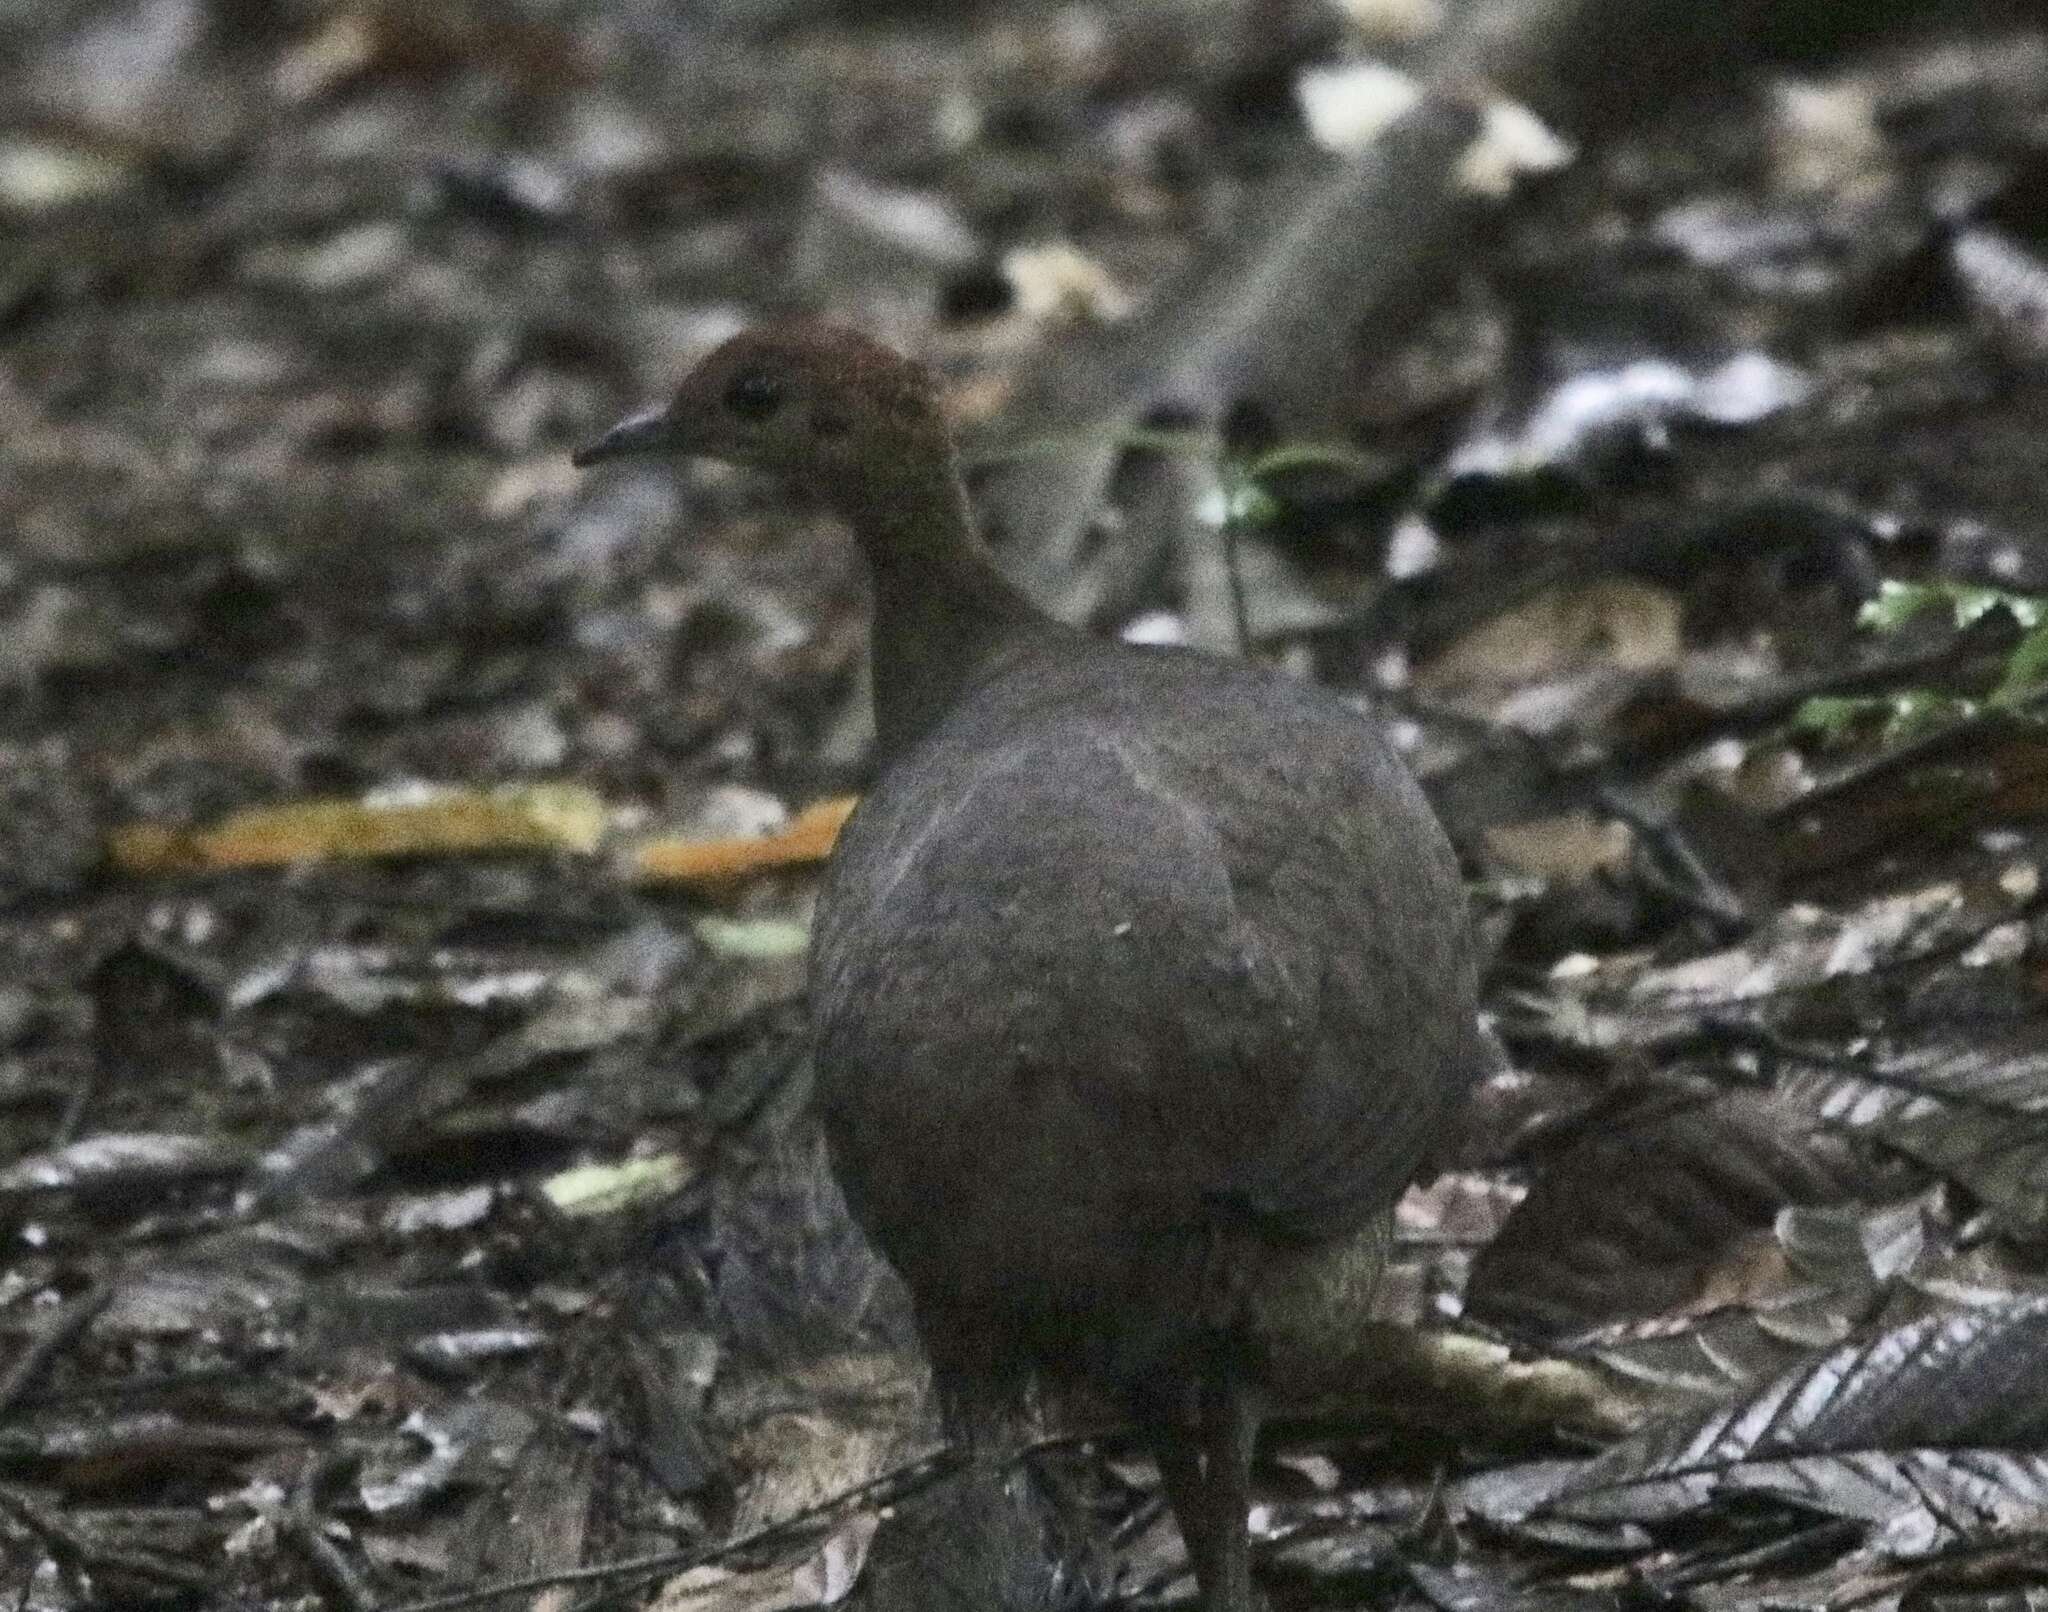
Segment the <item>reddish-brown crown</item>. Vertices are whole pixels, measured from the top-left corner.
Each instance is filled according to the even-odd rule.
[[[804,319],[756,327],[732,337],[702,360],[699,369],[730,377],[752,366],[783,368],[808,377],[821,396],[860,405],[890,420],[919,419],[942,425],[935,388],[926,368],[857,331],[825,321]]]

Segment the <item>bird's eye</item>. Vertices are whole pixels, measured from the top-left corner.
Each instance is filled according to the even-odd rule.
[[[760,420],[772,415],[784,402],[785,388],[779,378],[761,371],[745,371],[736,376],[728,385],[723,396],[723,402],[728,409],[747,419]]]

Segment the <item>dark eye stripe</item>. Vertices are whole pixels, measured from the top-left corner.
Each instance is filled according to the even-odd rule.
[[[779,408],[784,399],[784,386],[776,377],[757,371],[739,373],[728,385],[723,396],[724,406],[745,417],[755,419],[765,418]]]

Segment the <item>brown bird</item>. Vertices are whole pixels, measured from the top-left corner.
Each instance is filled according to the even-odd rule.
[[[1249,1612],[1248,1485],[1255,1430],[1272,1391],[1355,1349],[1384,1250],[1392,1205],[1483,1067],[1465,899],[1452,853],[1424,797],[1374,725],[1323,692],[1240,661],[1097,640],[1045,616],[1003,580],[974,535],[959,468],[930,375],[851,331],[796,322],[745,332],[703,358],[665,408],[627,421],[575,455],[578,466],[632,454],[713,457],[786,475],[849,524],[872,572],[874,692],[880,775],[842,834],[819,895],[810,977],[819,1097],[834,1167],[857,1220],[905,1280],[951,1426],[969,1434],[1029,1385],[1078,1382],[1119,1395],[1148,1437],[1211,1612]]]

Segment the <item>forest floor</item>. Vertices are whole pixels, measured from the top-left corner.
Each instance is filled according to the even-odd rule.
[[[900,1293],[846,1221],[808,1118],[801,961],[820,834],[771,837],[867,779],[864,581],[844,536],[778,489],[714,468],[574,474],[567,449],[665,390],[697,351],[769,310],[827,311],[931,358],[969,439],[1030,450],[1071,354],[1138,353],[1214,260],[1300,284],[1274,219],[1345,160],[1323,149],[1385,89],[1356,62],[1424,55],[1326,3],[916,7],[528,5],[69,0],[0,15],[0,711],[0,1606],[404,1607],[445,1595],[555,1607],[1054,1606],[1185,1601],[1192,1588],[1148,1465],[1114,1422],[1050,1429],[995,1497],[950,1479]],[[1082,541],[1000,550],[1060,608],[1106,631],[1241,650],[1222,527],[1235,542],[1250,651],[1353,697],[1391,723],[1465,856],[1488,953],[1485,1009],[1508,1054],[1438,1176],[1403,1202],[1376,1375],[1275,1425],[1257,1474],[1259,1572],[1277,1607],[2010,1609],[2048,1606],[2048,692],[2048,29],[1969,5],[1914,26],[1767,50],[1612,131],[1530,148],[1481,213],[1414,259],[1369,339],[1328,308],[1313,388],[1290,352],[1204,368],[1204,398],[1146,397]],[[1003,467],[980,447],[974,486],[1000,516]],[[1222,372],[1280,384],[1246,412]],[[1077,383],[1075,421],[1115,414]]]

